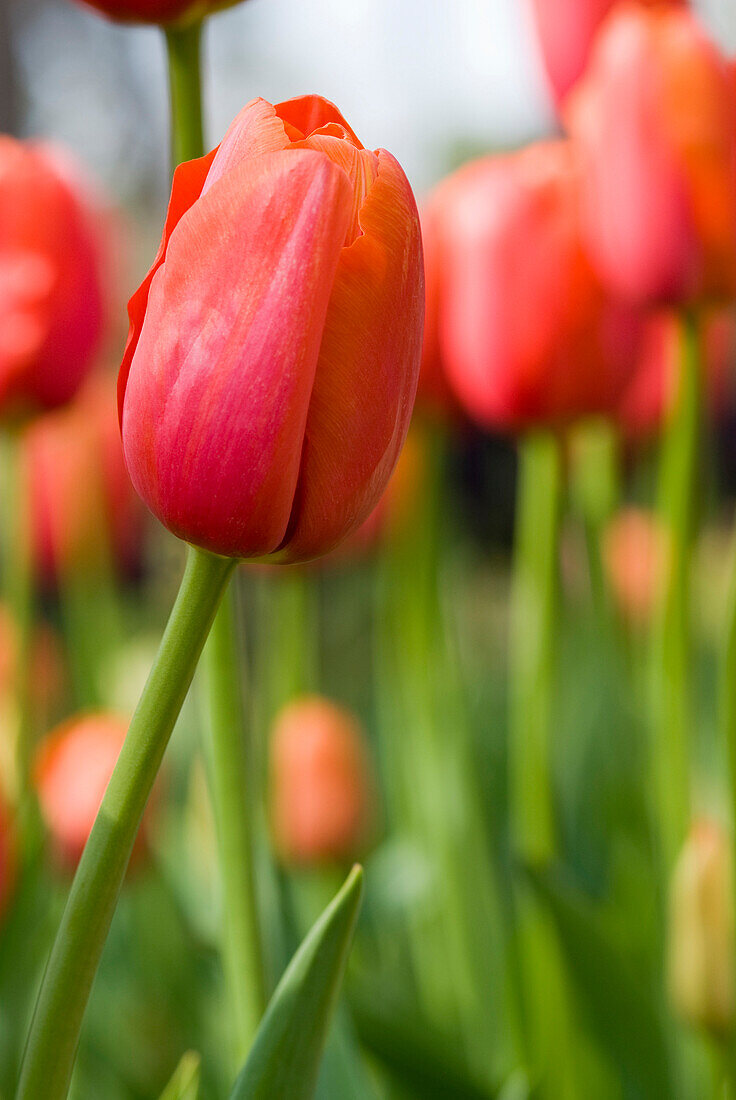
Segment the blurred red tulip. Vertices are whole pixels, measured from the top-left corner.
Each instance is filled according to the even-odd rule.
[[[14,889],[16,877],[16,837],[14,820],[10,809],[0,789],[0,920],[4,916]]]
[[[630,506],[623,509],[610,520],[603,534],[602,556],[608,583],[622,617],[633,626],[641,627],[649,624],[662,590],[668,565],[667,534],[655,514],[650,510]]]
[[[512,155],[487,157],[466,166],[439,186],[431,201],[432,217],[425,226],[425,236],[436,235],[430,249],[438,264],[440,286],[432,305],[440,350],[451,383],[468,412],[485,427],[508,430],[561,423],[584,415],[612,412],[631,374],[641,330],[638,312],[611,299],[602,288],[583,250],[579,212],[581,172],[574,145],[561,141],[534,145]]]
[[[272,106],[261,99],[248,104],[235,120],[218,151],[177,169],[163,242],[154,267],[130,304],[131,333],[120,377],[121,420],[126,460],[134,484],[153,512],[178,537],[225,556],[292,562],[311,559],[332,549],[367,517],[385,488],[408,429],[419,371],[424,303],[421,242],[415,202],[404,173],[390,153],[366,151],[333,105],[316,96]]]
[[[618,418],[626,440],[631,443],[641,442],[657,433],[674,403],[680,366],[682,329],[676,317],[670,311],[655,315],[648,323],[638,364],[619,406]],[[702,321],[701,354],[709,413],[714,419],[721,415],[731,398],[734,387],[734,371],[736,367],[736,315],[730,308],[710,312]]]
[[[71,867],[76,865],[83,850],[126,735],[128,721],[115,715],[100,712],[77,716],[64,723],[45,738],[37,753],[34,775],[41,813],[50,834],[54,848],[63,863]]]
[[[366,843],[373,821],[374,791],[364,735],[356,718],[347,710],[323,698],[313,696],[300,699],[285,707],[277,717],[272,734],[272,818],[277,848],[285,860],[297,863],[321,862],[354,858]]]
[[[0,136],[0,417],[6,418],[62,404],[72,397],[91,366],[102,335],[106,299],[100,219],[92,199],[75,166],[57,150]]]
[[[442,283],[442,259],[440,245],[440,203],[430,200],[420,209],[425,269],[425,322],[421,364],[417,393],[417,406],[421,411],[442,421],[457,419],[460,414],[459,403],[449,382],[443,357],[439,331],[439,307]]]
[[[554,99],[559,105],[584,72],[595,36],[606,15],[614,8],[618,0],[531,0],[536,25],[545,66]],[[650,7],[660,5],[664,2],[677,5],[678,0],[638,0],[642,7]]]
[[[47,584],[54,584],[64,575],[98,570],[112,563],[124,572],[132,571],[139,560],[143,526],[142,508],[126,471],[116,409],[113,380],[102,376],[92,377],[69,406],[39,418],[27,429],[26,444],[31,500],[33,550],[39,574]]]
[[[678,304],[733,297],[736,290],[736,87],[729,64],[690,13],[665,6],[647,11],[630,2],[614,12],[598,36],[587,72],[566,104],[566,117],[573,137],[579,141],[585,158],[585,230],[592,258],[612,290],[642,304]]]
[[[183,24],[209,15],[238,3],[240,0],[79,0],[83,4],[96,10],[117,21],[165,24]]]

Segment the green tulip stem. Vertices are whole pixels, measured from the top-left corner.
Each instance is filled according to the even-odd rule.
[[[518,857],[536,865],[553,859],[557,845],[552,783],[551,743],[554,635],[558,582],[558,532],[561,486],[561,459],[559,441],[550,433],[529,434],[521,440],[514,558],[510,652],[510,712],[509,757],[512,836]]]
[[[652,762],[654,798],[665,874],[672,865],[686,834],[690,809],[689,783],[691,730],[690,693],[691,640],[690,633],[690,568],[696,503],[701,407],[698,324],[696,315],[684,313],[681,322],[681,358],[678,395],[662,443],[659,491],[659,514],[666,536],[667,554],[663,589],[652,632]]]
[[[184,578],[154,663],[74,877],[67,903],[40,989],[23,1062],[17,1100],[63,1100],[67,1096],[85,1010],[143,812],[221,598],[236,563],[190,547]]]
[[[223,890],[223,959],[232,999],[235,1033],[235,1054],[238,1066],[244,1061],[267,1004],[264,970],[262,960],[260,923],[255,879],[254,818],[255,805],[252,787],[256,774],[253,751],[245,727],[241,689],[242,664],[239,652],[233,588],[222,603],[204,652],[203,667],[208,714],[210,791],[214,810]]]
[[[203,119],[201,80],[201,53],[202,23],[199,21],[181,28],[166,28],[166,33],[172,125],[172,156],[174,165],[204,156]]]
[[[224,600],[216,617],[203,662],[208,717],[207,721],[210,793],[215,818],[223,895],[223,961],[232,1000],[237,1065],[241,1064],[249,1050],[267,1002],[255,877],[255,818],[257,769],[251,739],[246,732],[240,682],[242,673],[233,603],[234,593]],[[181,29],[166,30],[170,79],[172,148],[175,163],[201,157],[204,153],[201,65],[201,22]]]

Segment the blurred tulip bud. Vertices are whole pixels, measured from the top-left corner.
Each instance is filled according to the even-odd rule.
[[[615,292],[646,305],[691,303],[732,297],[736,289],[736,87],[729,64],[690,13],[664,5],[647,11],[633,3],[624,3],[607,20],[595,44],[588,69],[566,104],[566,117],[572,136],[579,142],[585,159],[585,230],[590,253],[602,276]]]
[[[125,22],[151,23],[164,25],[175,24],[183,25],[213,14],[218,11],[235,5],[241,0],[79,0],[83,5],[93,8],[114,20]]]
[[[429,202],[430,216],[424,225],[429,250],[438,265],[440,286],[429,303],[436,314],[427,323],[436,327],[441,355],[450,381],[468,413],[485,427],[504,430],[557,425],[585,415],[612,413],[628,380],[641,334],[639,313],[611,299],[594,273],[583,248],[579,211],[581,172],[575,147],[567,141],[536,144],[511,155],[486,157],[463,168],[439,186]]]
[[[619,0],[532,0],[532,7],[545,67],[554,99],[559,105],[584,72],[595,36],[601,24]],[[664,3],[677,4],[678,0],[638,0],[642,7],[652,7]]]
[[[373,823],[375,793],[364,734],[356,718],[348,711],[323,698],[313,696],[300,699],[286,706],[277,717],[272,733],[271,747],[272,769],[272,820],[276,845],[284,860],[295,863],[311,863],[353,859],[367,843]]]
[[[647,324],[641,352],[636,369],[622,397],[617,418],[627,443],[641,442],[658,433],[674,404],[681,360],[682,327],[671,311],[656,314]],[[705,376],[707,402],[711,417],[715,419],[723,414],[732,397],[736,359],[736,315],[731,308],[710,311],[701,322],[700,357]]]
[[[122,572],[131,572],[139,561],[143,529],[143,511],[126,469],[120,436],[112,379],[96,376],[88,380],[71,405],[38,418],[28,429],[25,440],[31,503],[33,553],[38,573],[47,585],[57,583],[60,578],[76,573],[91,575],[114,564]]]
[[[105,284],[101,222],[87,186],[66,156],[45,146],[23,143],[7,136],[0,136],[0,419],[7,419],[65,403],[73,396],[92,364],[103,334],[103,318],[108,297]]]
[[[1,791],[0,792],[0,921],[7,910],[15,885],[16,875],[16,836],[14,819]]]
[[[441,421],[456,420],[462,415],[459,402],[448,379],[441,345],[439,329],[440,303],[442,284],[442,255],[440,245],[440,235],[441,187],[437,192],[438,200],[426,202],[421,211],[421,217],[425,270],[425,322],[421,364],[417,394],[417,406],[422,412]]]
[[[34,772],[35,784],[42,816],[51,837],[54,849],[65,866],[74,867],[82,853],[125,738],[128,726],[127,720],[112,714],[100,712],[85,714],[72,718],[50,733],[42,742],[37,753]]]
[[[334,106],[314,95],[273,106],[260,99],[248,104],[234,121],[218,151],[177,169],[163,242],[153,269],[130,303],[131,332],[118,384],[124,449],[132,481],[150,508],[173,533],[196,545],[225,556],[293,563],[321,556],[359,526],[378,501],[397,460],[408,429],[418,378],[424,306],[421,239],[415,201],[404,173],[390,153],[365,150]]]
[[[632,626],[643,627],[649,624],[663,588],[668,566],[667,533],[652,510],[631,506],[622,510],[609,521],[603,533],[602,557],[609,586],[622,617]]]
[[[734,1019],[734,915],[731,844],[725,830],[716,822],[703,819],[695,823],[674,871],[670,901],[670,928],[668,954],[670,995],[675,1009],[689,1023],[719,1035],[731,1031]]]

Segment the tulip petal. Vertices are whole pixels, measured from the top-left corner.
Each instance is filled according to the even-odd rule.
[[[239,113],[231,124],[218,150],[207,175],[202,194],[206,193],[213,184],[247,157],[279,151],[289,147],[289,139],[286,134],[284,124],[273,105],[261,98],[257,98],[246,105]]]
[[[361,523],[376,504],[385,487],[405,439],[415,397],[421,349],[424,309],[424,294],[421,238],[415,202],[405,175],[392,155],[378,151],[379,171],[359,217],[363,234],[343,251],[332,292],[306,426],[300,478],[289,528],[279,556],[282,561],[302,560],[332,548]]]
[[[170,237],[181,219],[200,196],[210,167],[217,153],[216,147],[205,157],[180,164],[174,172],[171,195],[161,242],[153,264],[141,285],[131,298],[128,305],[129,323],[129,333],[118,377],[118,406],[120,422],[122,430],[124,400],[130,368],[134,357],[146,313],[150,289],[154,276],[165,260]]]
[[[328,100],[318,95],[308,95],[291,99],[276,105],[275,110],[284,123],[298,130],[301,137],[307,137],[316,131],[332,123],[340,125],[348,139],[360,149],[364,147],[336,106]]]
[[[177,536],[225,556],[252,557],[274,550],[284,537],[296,487],[307,412],[330,294],[351,212],[351,188],[345,173],[319,152],[290,150],[247,160],[220,179],[179,222],[169,241],[165,262],[152,279],[145,319],[131,368],[125,398],[123,437],[128,468],[136,488],[152,510]]]

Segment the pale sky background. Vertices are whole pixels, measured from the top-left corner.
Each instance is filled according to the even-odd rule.
[[[206,44],[208,144],[214,145],[242,105],[257,94],[274,101],[307,92],[320,92],[336,102],[367,146],[387,146],[401,160],[417,191],[427,187],[464,153],[517,144],[552,130],[553,122],[526,0],[250,0],[209,20]],[[65,0],[15,0],[13,45],[24,101],[23,126],[26,133],[51,135],[68,143],[90,166],[102,183],[127,200],[165,188],[167,147],[164,59],[160,33],[153,29],[118,27]],[[698,6],[723,42],[736,49],[736,18],[732,0],[708,0]]]

